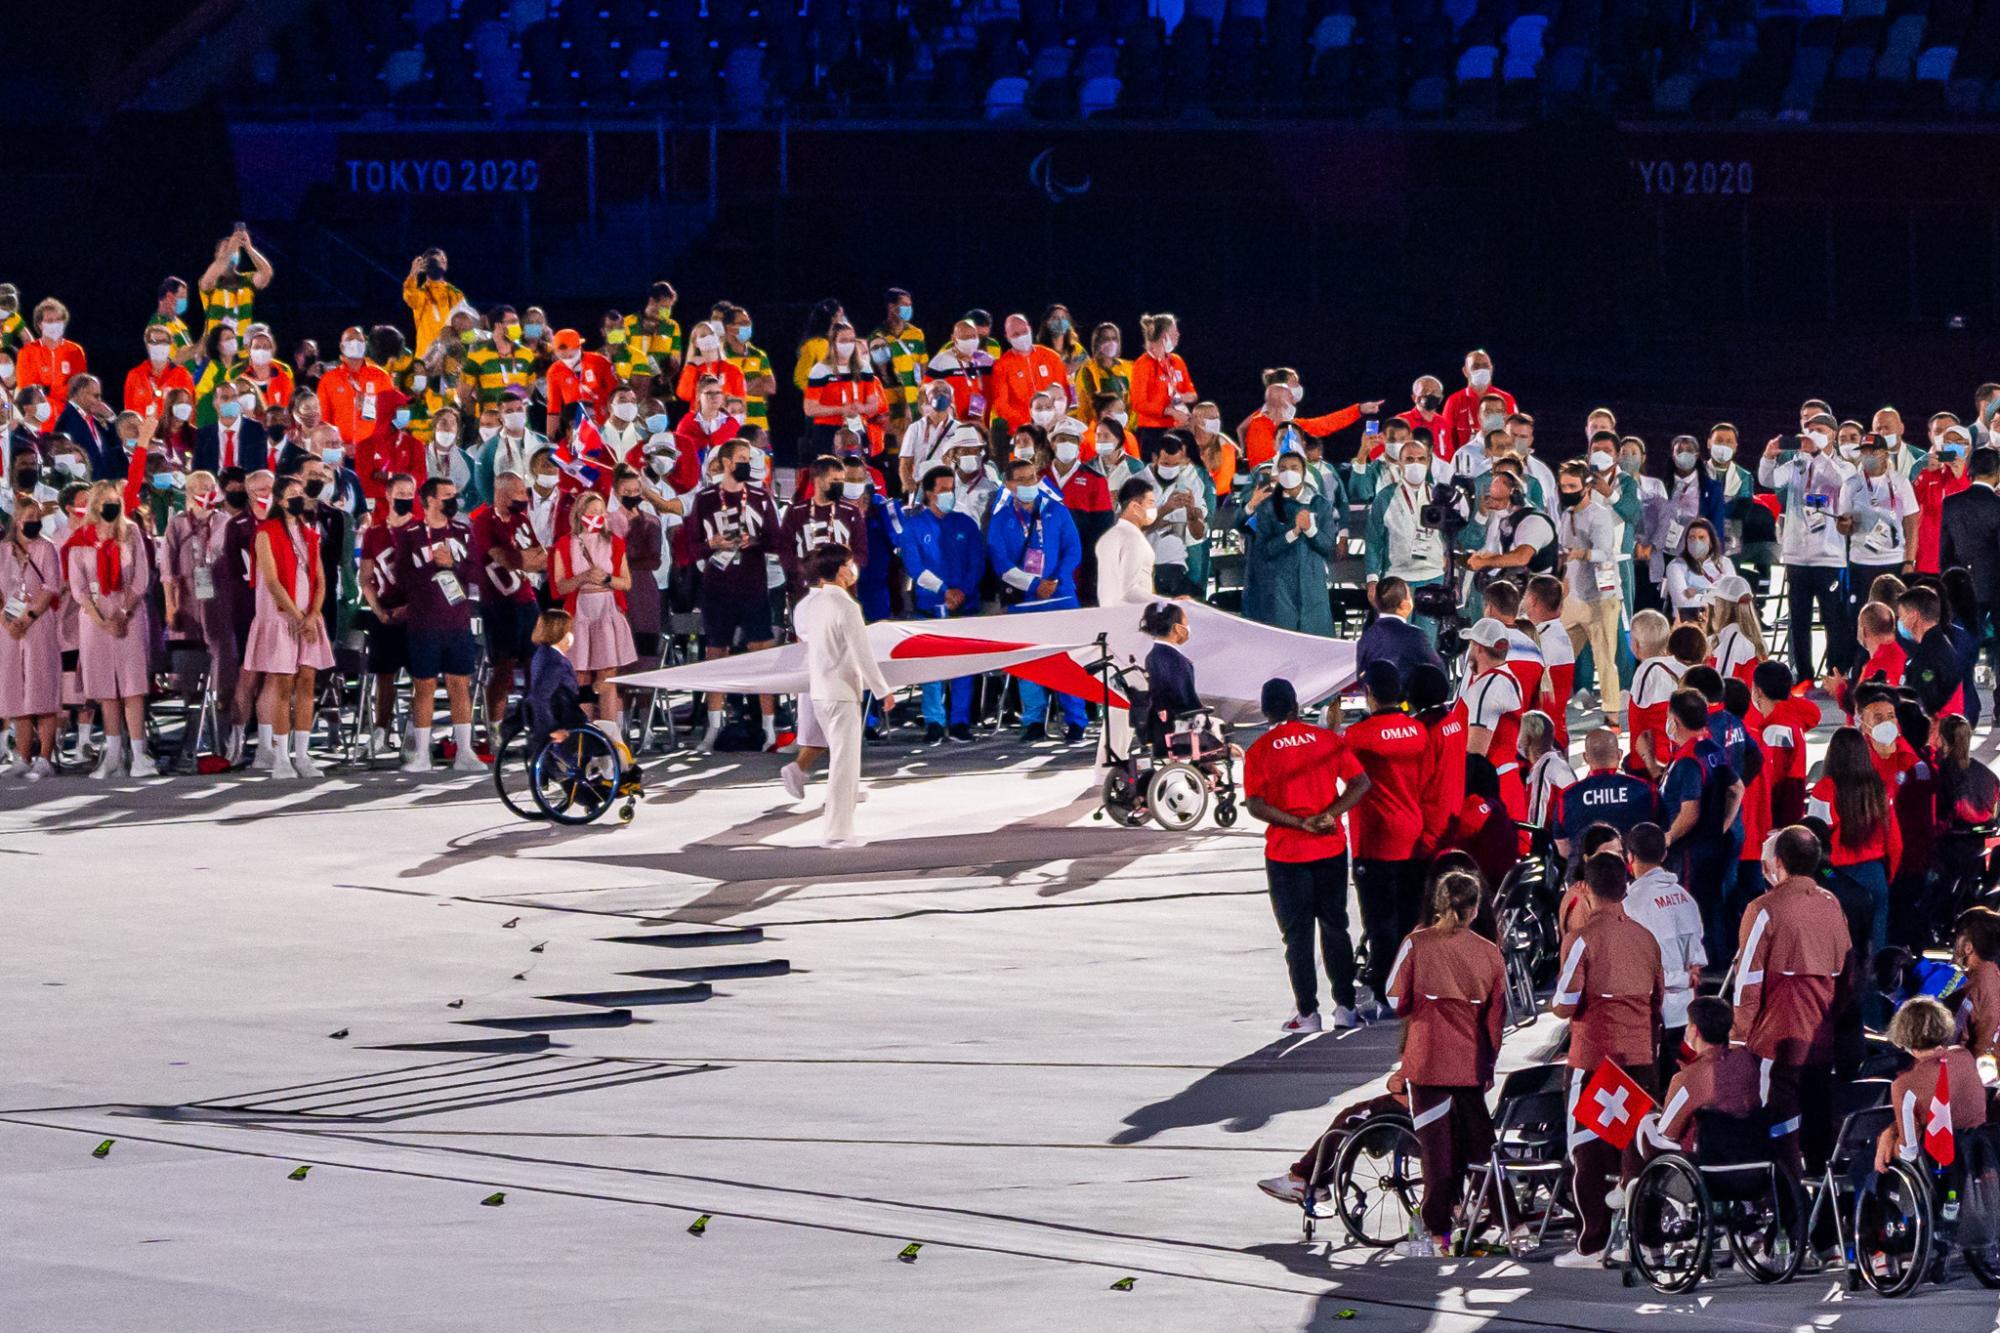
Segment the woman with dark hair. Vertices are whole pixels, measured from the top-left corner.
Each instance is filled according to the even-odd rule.
[[[1852,938],[1858,943],[1867,939],[1870,956],[1887,945],[1889,883],[1901,858],[1901,836],[1885,784],[1875,766],[1867,738],[1854,726],[1838,728],[1830,740],[1820,780],[1812,789],[1807,814],[1827,822],[1829,862],[1834,874],[1831,888],[1847,916]]]
[[[816,302],[806,316],[797,350],[797,357],[793,376],[795,387],[802,392],[807,388],[813,367],[826,358],[833,325],[844,318],[843,306],[839,300],[829,297]]]
[[[1174,602],[1154,602],[1145,607],[1140,620],[1140,629],[1155,640],[1144,663],[1154,711],[1170,729],[1173,717],[1198,710],[1203,706],[1196,688],[1193,665],[1179,649],[1190,638],[1184,610]]]
[[[1073,376],[1088,357],[1084,344],[1075,331],[1069,308],[1060,302],[1047,307],[1037,327],[1036,342],[1056,352],[1063,361],[1068,374]]]
[[[334,665],[322,615],[327,588],[320,556],[321,532],[308,518],[300,478],[291,475],[276,483],[270,516],[258,525],[253,539],[255,610],[244,654],[243,669],[263,677],[259,702],[259,761],[268,761],[271,776],[281,779],[318,777],[323,772],[308,754],[315,715],[315,677]]]

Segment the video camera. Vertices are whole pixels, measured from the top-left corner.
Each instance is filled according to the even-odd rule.
[[[1432,499],[1421,507],[1418,517],[1421,526],[1439,533],[1444,542],[1444,570],[1441,582],[1413,589],[1412,598],[1415,611],[1438,621],[1437,652],[1449,662],[1465,650],[1463,618],[1459,615],[1458,590],[1460,579],[1456,541],[1460,532],[1470,523],[1469,503],[1475,495],[1473,479],[1456,476],[1449,485],[1432,484]]]

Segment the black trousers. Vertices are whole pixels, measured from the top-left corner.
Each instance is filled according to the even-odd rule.
[[[1353,945],[1348,933],[1347,912],[1348,881],[1347,858],[1344,854],[1309,862],[1266,861],[1267,880],[1273,910],[1280,931],[1297,1014],[1308,1015],[1318,1012],[1318,979],[1314,957],[1315,927],[1335,1004],[1351,1008],[1355,1002]]]
[[[1814,679],[1815,660],[1811,644],[1815,603],[1827,634],[1829,663],[1834,670],[1844,672],[1851,664],[1857,646],[1843,582],[1846,571],[1840,567],[1785,565],[1788,589],[1790,654],[1796,678],[1802,682]]]
[[[1425,864],[1415,860],[1396,861],[1357,859],[1354,865],[1356,889],[1368,953],[1365,980],[1379,1003],[1386,1001],[1385,990],[1388,973],[1402,941],[1419,923]]]

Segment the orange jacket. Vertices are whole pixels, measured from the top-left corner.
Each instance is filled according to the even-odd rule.
[[[581,402],[588,406],[594,422],[601,424],[607,416],[609,400],[619,381],[609,360],[599,352],[583,352],[574,371],[558,360],[548,370],[546,433],[552,440],[568,431],[563,416],[570,405]]]
[[[323,418],[337,430],[353,456],[358,445],[376,431],[378,422],[387,420],[402,398],[395,390],[391,378],[381,366],[365,359],[358,369],[349,369],[345,361],[323,375],[318,386]]]
[[[1134,426],[1139,429],[1172,427],[1175,423],[1171,410],[1181,395],[1195,394],[1196,390],[1182,359],[1177,353],[1171,354],[1163,361],[1149,353],[1134,360],[1131,377],[1131,408]]]
[[[166,394],[175,388],[184,389],[192,397],[194,389],[193,380],[185,367],[168,363],[156,379],[150,359],[132,368],[125,379],[123,401],[125,410],[144,415],[157,412],[164,415]]]
[[[721,380],[725,396],[745,397],[747,380],[739,367],[726,361],[698,364],[689,360],[682,364],[676,387],[676,397],[691,407],[695,402],[700,379],[712,375]]]
[[[60,417],[67,403],[70,379],[87,371],[86,357],[80,345],[65,338],[53,350],[38,338],[22,344],[16,354],[16,389],[37,385],[44,387],[51,404],[51,422]]]
[[[1279,425],[1261,410],[1248,417],[1242,428],[1242,439],[1248,464],[1253,467],[1260,466],[1275,456]],[[1358,404],[1316,417],[1296,417],[1286,424],[1308,435],[1322,437],[1355,424],[1361,416]]]
[[[1026,353],[1009,350],[996,360],[991,377],[991,410],[993,417],[1005,422],[1011,432],[1029,421],[1031,400],[1036,393],[1051,386],[1060,387],[1068,395],[1067,369],[1057,352],[1037,344]]]

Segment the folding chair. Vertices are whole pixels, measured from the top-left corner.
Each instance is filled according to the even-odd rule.
[[[1494,1125],[1494,1144],[1488,1160],[1468,1165],[1468,1198],[1458,1249],[1463,1254],[1491,1196],[1497,1206],[1503,1241],[1514,1251],[1514,1227],[1530,1220],[1525,1212],[1516,1217],[1517,1205],[1524,1210],[1538,1188],[1548,1192],[1536,1231],[1534,1249],[1542,1246],[1570,1172],[1567,1156],[1568,1120],[1565,1065],[1547,1064],[1516,1070],[1502,1083]]]

